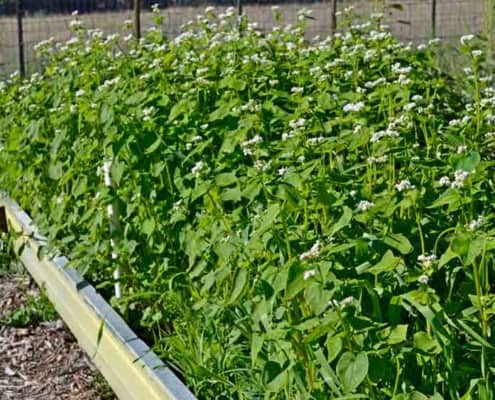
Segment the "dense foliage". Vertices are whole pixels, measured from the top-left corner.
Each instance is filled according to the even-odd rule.
[[[210,9],[170,42],[155,27],[140,41],[129,35],[105,37],[101,32],[85,29],[77,19],[72,24],[75,36],[65,44],[42,43],[37,47],[45,72],[24,80],[14,77],[0,85],[1,185],[32,214],[57,251],[69,255],[74,265],[110,296],[116,264],[122,269],[123,297],[112,301],[133,324],[145,329],[157,352],[177,369],[200,399],[327,399],[331,398],[410,399],[493,398],[494,348],[492,333],[495,297],[493,293],[495,236],[493,222],[495,89],[482,67],[484,58],[475,37],[463,37],[461,46],[471,64],[461,79],[454,79],[437,68],[435,58],[436,40],[418,48],[398,43],[376,17],[372,22],[348,26],[331,39],[308,41],[303,33],[307,12],[301,11],[298,26],[278,26],[265,35],[232,11],[217,15]],[[111,230],[107,205],[117,204],[121,228]],[[110,162],[114,188],[105,185],[102,166]],[[112,260],[111,236],[119,259]]]

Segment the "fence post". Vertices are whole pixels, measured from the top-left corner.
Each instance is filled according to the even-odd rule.
[[[134,0],[134,19],[135,35],[138,40],[141,36],[141,9],[140,0]]]
[[[492,47],[494,44],[494,22],[495,4],[495,0],[485,0],[484,5],[483,23],[484,29],[484,35],[486,38],[487,47],[486,51],[487,53],[487,59],[491,64],[493,60],[493,51]]]
[[[18,38],[18,43],[19,65],[19,69],[21,77],[25,77],[26,72],[25,69],[24,45],[23,30],[23,5],[22,0],[17,0],[16,3],[17,28]]]
[[[240,15],[241,17],[243,13],[242,0],[237,0],[237,4],[236,4],[239,17]]]
[[[330,28],[332,36],[336,31],[337,27],[337,0],[330,0],[330,8],[331,12],[330,19]]]
[[[431,17],[431,26],[432,38],[436,38],[436,22],[437,6],[437,2],[436,0],[432,0]]]

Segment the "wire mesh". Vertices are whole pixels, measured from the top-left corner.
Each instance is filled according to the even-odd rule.
[[[25,58],[28,72],[32,72],[37,67],[33,62],[33,46],[37,43],[52,37],[57,41],[66,41],[72,36],[69,27],[73,10],[79,10],[80,18],[88,28],[99,28],[107,34],[121,32],[124,21],[132,18],[133,0],[0,0],[0,73],[5,73],[19,68],[19,49],[16,10],[16,1],[21,3]],[[356,13],[360,18],[367,18],[372,12],[384,11],[385,19],[391,30],[400,40],[417,42],[431,39],[433,30],[440,39],[455,40],[466,33],[482,33],[493,10],[487,12],[486,5],[494,3],[494,0],[436,0],[436,9],[435,28],[432,23],[432,0],[337,0],[337,11],[353,5]],[[259,0],[242,0],[242,11],[260,30],[268,31],[275,25],[271,8],[278,5],[284,24],[295,24],[297,20],[297,10],[305,6],[313,10],[313,19],[308,21],[308,36],[325,36],[330,33],[332,17],[331,0],[291,0],[287,1]],[[236,6],[239,0],[142,0],[141,24],[143,32],[151,26],[151,5],[158,3],[164,17],[163,32],[171,38],[180,33],[182,25],[203,12],[206,7],[214,5],[219,13],[229,6]]]

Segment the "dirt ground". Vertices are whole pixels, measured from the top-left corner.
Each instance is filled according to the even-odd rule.
[[[1,322],[5,316],[26,304],[28,297],[38,295],[38,290],[24,277],[20,275],[0,275],[0,400],[115,400],[108,387],[88,358],[78,346],[74,338],[66,328],[61,320],[33,324],[20,328],[13,327]]]

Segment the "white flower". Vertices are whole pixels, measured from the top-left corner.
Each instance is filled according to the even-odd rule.
[[[403,106],[404,111],[408,112],[413,110],[417,105],[416,103],[412,102],[409,103]]]
[[[75,97],[80,97],[84,95],[85,93],[86,92],[82,89],[78,89],[80,90],[76,91],[75,95],[77,96]]]
[[[275,79],[271,79],[273,80],[269,80],[269,85],[273,87],[274,86],[276,86],[279,82],[279,80]]]
[[[204,162],[202,161],[198,161],[191,170],[192,174],[196,176],[198,176],[201,171],[202,170],[204,166]]]
[[[69,23],[70,28],[77,28],[82,26],[82,21],[78,20],[71,20]]]
[[[400,192],[406,191],[412,189],[416,188],[414,187],[416,186],[412,185],[408,179],[403,179],[405,180],[401,180],[398,184],[395,185],[396,190]]]
[[[475,39],[475,35],[471,34],[467,35],[465,35],[460,38],[460,40],[461,44],[465,45],[469,42]]]
[[[271,161],[267,162],[266,162],[262,160],[257,160],[254,165],[255,168],[260,171],[263,172],[267,171],[271,165]]]
[[[402,67],[401,67],[400,63],[395,63],[392,67],[392,72],[399,74],[406,75],[410,73],[412,69],[410,66]]]
[[[462,146],[458,146],[457,149],[457,153],[460,154],[466,152],[467,148],[467,146],[463,145]]]
[[[480,50],[473,50],[471,53],[474,58],[477,58],[482,56],[483,52]]]
[[[78,10],[75,10],[70,14],[75,17],[78,16],[79,12],[78,14]]]
[[[288,133],[283,133],[282,136],[282,141],[285,141],[289,139],[294,137],[295,135],[293,131],[292,131]]]
[[[302,87],[292,87],[291,90],[292,93],[297,94],[302,94],[304,92],[304,88]]]
[[[282,167],[278,169],[278,174],[279,176],[283,176],[287,173],[288,169],[287,167]]]
[[[365,106],[365,103],[361,101],[362,102],[352,103],[348,103],[344,105],[343,110],[345,112],[359,112],[363,110]]]
[[[412,82],[411,81],[405,74],[400,74],[397,80],[397,84],[398,83],[402,85],[408,85]]]
[[[142,110],[143,116],[143,121],[147,121],[151,120],[151,116],[154,112],[155,110],[156,109],[152,106],[145,108]]]
[[[428,275],[424,274],[423,274],[418,277],[418,282],[424,285],[427,285],[429,281],[429,279]]]
[[[313,269],[309,270],[308,270],[304,272],[303,279],[306,280],[307,280],[316,274],[316,271]]]
[[[300,118],[296,120],[292,120],[289,122],[289,126],[294,129],[301,128],[306,124],[306,119],[304,118]]]
[[[385,155],[377,157],[372,156],[368,157],[367,161],[369,165],[370,164],[379,163],[383,163],[387,162],[388,158],[388,155],[385,154]]]
[[[263,138],[259,135],[257,135],[252,138],[252,139],[242,142],[242,147],[247,147],[255,145],[263,142]]]
[[[467,228],[468,228],[469,231],[473,231],[483,225],[483,218],[481,215],[477,217],[477,219],[470,221]]]
[[[344,308],[349,306],[353,304],[354,300],[355,300],[353,296],[349,296],[345,298],[339,303],[339,304],[341,308]]]
[[[370,202],[366,200],[361,200],[358,204],[357,208],[361,211],[366,211],[370,209],[374,206],[374,203]]]
[[[454,188],[461,188],[464,186],[464,182],[468,176],[470,174],[466,171],[460,170],[456,170],[454,174],[454,180],[451,184],[451,187]]]
[[[321,250],[321,245],[319,241],[316,241],[313,245],[309,251],[305,252],[300,255],[300,259],[301,261],[309,259],[315,258],[320,254]]]
[[[387,130],[382,131],[374,132],[371,137],[370,140],[371,143],[375,143],[379,141],[384,137],[391,137],[391,138],[400,136],[399,132],[393,129],[387,128]]]
[[[298,157],[297,160],[299,163],[303,163],[305,161],[305,157],[306,156],[302,155]]]
[[[182,203],[182,199],[179,200],[173,203],[173,208],[174,210],[178,210],[180,207]]]
[[[432,264],[437,258],[435,254],[429,255],[422,254],[417,257],[418,262],[422,263],[426,268],[430,267]]]
[[[310,146],[313,146],[320,143],[324,142],[326,139],[326,138],[321,136],[319,137],[314,138],[310,138],[307,140],[307,144]]]

